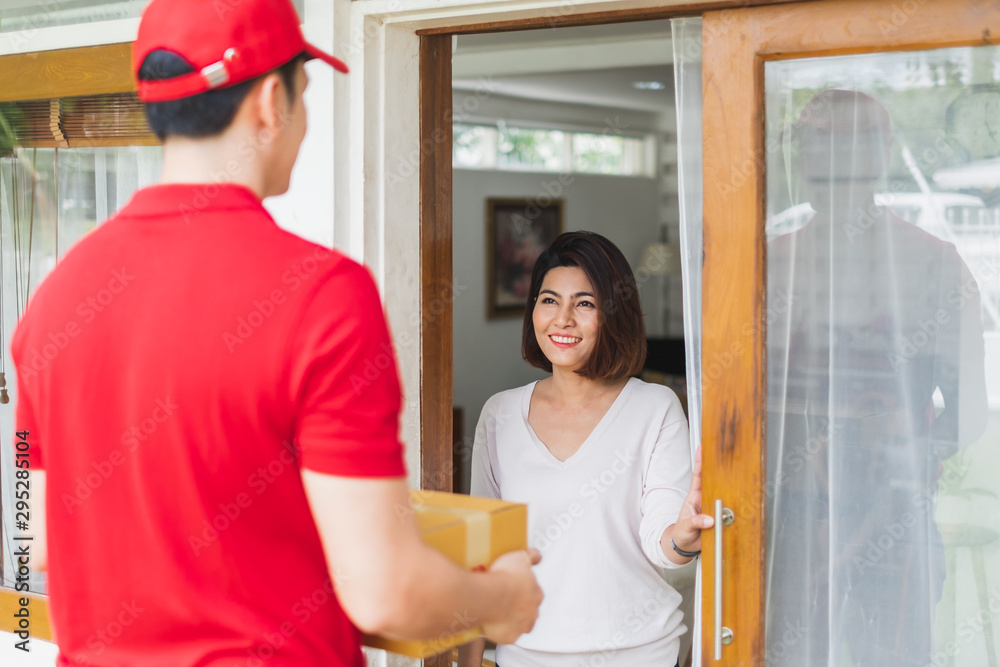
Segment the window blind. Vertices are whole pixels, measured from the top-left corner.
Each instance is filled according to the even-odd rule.
[[[156,145],[160,142],[148,128],[142,103],[133,92],[101,95],[9,102],[0,103],[0,151],[16,146],[32,148],[65,148],[140,145]]]

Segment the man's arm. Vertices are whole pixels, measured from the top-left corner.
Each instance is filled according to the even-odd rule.
[[[401,639],[431,639],[483,625],[486,635],[499,643],[510,643],[533,627],[543,595],[529,568],[541,557],[535,552],[519,551],[499,558],[487,573],[475,574],[459,568],[422,542],[409,503],[409,492],[403,478],[348,478],[303,470],[302,478],[323,545],[339,601],[349,617],[363,631]]]

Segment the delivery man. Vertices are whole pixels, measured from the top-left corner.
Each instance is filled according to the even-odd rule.
[[[306,128],[304,61],[317,58],[346,73],[346,65],[305,42],[291,0],[154,0],[145,12],[134,48],[134,68],[152,130],[165,142],[162,181],[138,193],[122,211],[75,246],[36,291],[11,346],[18,371],[17,429],[30,446],[35,566],[47,531],[51,613],[62,665],[169,667],[220,666],[326,667],[362,665],[359,630],[418,640],[481,624],[490,638],[506,644],[532,628],[542,596],[530,568],[538,553],[518,552],[500,558],[486,574],[464,572],[422,543],[408,506],[408,493],[398,428],[401,394],[395,363],[377,363],[392,347],[375,284],[366,269],[346,257],[280,230],[260,201],[285,192]]]

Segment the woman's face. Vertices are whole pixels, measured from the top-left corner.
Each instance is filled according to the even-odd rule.
[[[532,314],[536,339],[542,351],[553,366],[569,371],[574,371],[584,366],[589,358],[595,344],[599,326],[596,292],[583,270],[577,267],[557,267],[548,271],[544,277]]]

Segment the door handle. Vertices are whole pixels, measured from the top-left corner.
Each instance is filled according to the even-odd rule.
[[[715,550],[715,632],[714,639],[715,643],[714,657],[717,661],[722,659],[722,646],[731,644],[733,640],[733,633],[731,629],[722,625],[722,594],[723,578],[722,557],[723,527],[729,526],[735,521],[735,514],[728,508],[724,508],[721,499],[715,499],[715,524],[716,529]]]

